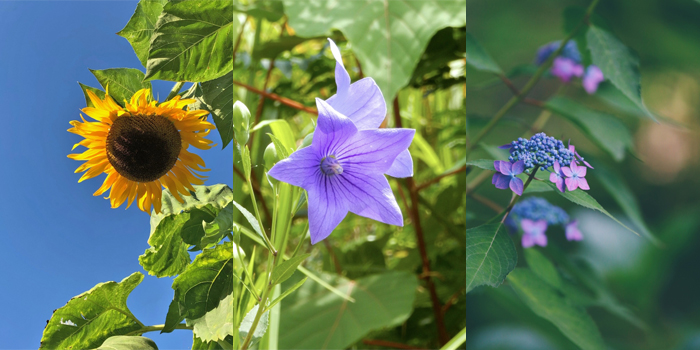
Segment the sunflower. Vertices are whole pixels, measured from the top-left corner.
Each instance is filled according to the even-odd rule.
[[[110,190],[109,197],[113,209],[128,201],[127,208],[137,199],[137,205],[142,211],[150,213],[151,205],[156,213],[160,212],[163,186],[180,202],[184,202],[183,196],[188,196],[194,189],[192,185],[202,185],[205,178],[194,171],[206,171],[204,161],[197,155],[188,151],[189,146],[205,150],[213,146],[212,141],[204,139],[215,126],[203,119],[209,112],[202,110],[183,110],[195,99],[181,99],[179,95],[161,104],[150,100],[150,89],[143,89],[136,92],[129,101],[125,101],[125,107],[120,106],[106,93],[103,100],[87,89],[88,95],[94,107],[85,107],[81,110],[97,122],[89,122],[81,115],[82,121],[71,121],[68,131],[86,138],[72,147],[83,146],[88,149],[80,154],[69,154],[69,158],[85,162],[74,172],[85,172],[78,182],[95,177],[103,173],[107,174],[103,184],[93,195],[98,196]]]

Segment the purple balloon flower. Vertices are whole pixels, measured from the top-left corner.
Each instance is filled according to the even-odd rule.
[[[556,186],[561,192],[565,192],[565,177],[561,169],[560,165],[558,161],[555,161],[553,167],[554,168],[554,172],[550,173],[550,181],[556,184]]]
[[[581,232],[577,226],[577,220],[574,220],[567,224],[565,228],[565,232],[567,240],[572,241],[580,241],[584,238],[583,237]]]
[[[573,191],[580,187],[583,190],[588,190],[590,189],[586,179],[584,177],[586,176],[587,168],[582,166],[577,166],[575,162],[572,162],[569,167],[560,168],[566,177],[565,182],[568,190]]]
[[[584,88],[588,94],[594,94],[597,90],[599,84],[605,80],[604,76],[602,72],[598,67],[594,65],[588,66],[582,79],[582,84]]]
[[[415,131],[411,129],[371,129],[361,130],[347,117],[333,108],[329,103],[317,98],[318,124],[310,146],[298,150],[285,159],[277,163],[267,174],[278,180],[306,189],[308,196],[308,212],[309,228],[312,245],[329,236],[335,227],[342,221],[349,211],[359,215],[392,225],[403,226],[403,217],[389,184],[384,174],[388,172],[398,155],[406,150],[412,141]]]
[[[577,63],[572,59],[560,56],[554,59],[551,70],[552,75],[557,76],[562,82],[567,83],[571,80],[572,77],[581,77],[583,74],[583,66]]]
[[[544,247],[547,245],[547,238],[545,234],[548,225],[545,220],[540,220],[534,221],[527,219],[522,219],[520,224],[523,231],[523,235],[521,241],[523,248],[529,248],[535,245],[538,245]]]
[[[496,188],[503,189],[510,189],[517,194],[522,196],[524,184],[522,180],[516,176],[524,171],[524,162],[520,159],[519,161],[512,163],[505,161],[494,161],[494,167],[497,171],[492,178],[492,184],[494,184]]]
[[[340,52],[335,43],[329,37],[330,49],[336,61],[335,74],[337,93],[325,101],[338,112],[351,120],[356,126],[358,130],[375,129],[379,128],[386,116],[387,109],[383,94],[373,79],[369,77],[364,78],[351,84],[349,75],[344,66]],[[397,156],[392,165],[385,173],[393,177],[402,178],[413,176],[413,160],[407,148]]]

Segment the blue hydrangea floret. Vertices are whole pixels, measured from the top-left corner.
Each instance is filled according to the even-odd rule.
[[[555,161],[558,161],[561,166],[568,166],[574,158],[574,153],[568,149],[561,140],[558,140],[543,133],[538,133],[529,139],[521,138],[510,143],[510,152],[509,161],[514,162],[519,160],[523,160],[526,170],[533,168],[537,166],[545,169],[553,166]]]

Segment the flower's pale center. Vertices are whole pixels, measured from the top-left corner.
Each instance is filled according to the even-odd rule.
[[[331,155],[322,159],[320,167],[321,167],[321,171],[325,174],[330,176],[335,175],[339,175],[343,173],[343,168],[335,157]]]
[[[119,174],[130,180],[138,182],[150,182],[158,179],[172,169],[178,158],[181,147],[181,138],[177,129],[171,121],[165,117],[157,115],[125,115],[114,120],[107,137],[106,148],[107,157],[110,163]]]

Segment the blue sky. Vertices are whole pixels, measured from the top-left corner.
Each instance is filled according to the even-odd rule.
[[[80,175],[73,172],[81,163],[67,158],[73,144],[82,138],[67,132],[69,121],[77,119],[85,103],[78,81],[91,86],[99,86],[88,69],[130,67],[144,70],[127,40],[114,34],[124,27],[135,9],[137,1],[0,1],[0,122],[0,182],[2,186],[0,204],[0,235],[4,256],[0,270],[0,299],[3,303],[0,321],[0,349],[37,349],[43,329],[53,310],[62,306],[71,298],[104,281],[121,280],[136,271],[144,272],[137,259],[148,246],[149,217],[134,206],[128,210],[110,208],[109,201],[91,194],[101,185],[104,176],[78,183]],[[129,297],[128,306],[145,325],[162,324],[172,295],[171,279],[147,276]],[[207,184],[232,183],[232,152],[230,146],[224,151],[218,146],[208,151],[198,151],[211,170]],[[192,332],[177,330],[170,334],[146,333],[162,349],[190,349]],[[153,82],[155,96],[165,97],[174,83]],[[220,145],[218,132],[209,137]]]

